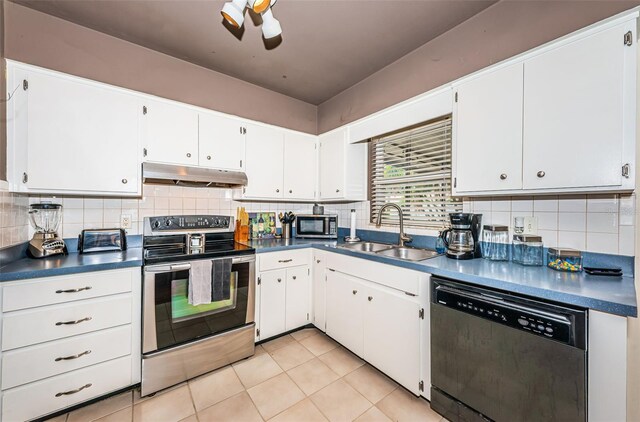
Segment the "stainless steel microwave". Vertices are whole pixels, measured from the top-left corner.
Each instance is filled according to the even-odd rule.
[[[324,238],[337,239],[338,235],[338,215],[296,215],[296,238]]]

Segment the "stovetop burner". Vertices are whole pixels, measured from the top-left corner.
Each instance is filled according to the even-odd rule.
[[[144,259],[146,263],[156,263],[209,258],[255,254],[255,249],[234,241],[234,218],[227,216],[205,215],[187,215],[185,216],[168,216],[148,217],[144,219],[143,242]]]

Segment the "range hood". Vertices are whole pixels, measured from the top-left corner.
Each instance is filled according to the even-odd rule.
[[[207,168],[154,163],[143,163],[143,183],[152,184],[167,184],[191,187],[236,187],[246,185],[248,180],[244,172],[229,171]]]

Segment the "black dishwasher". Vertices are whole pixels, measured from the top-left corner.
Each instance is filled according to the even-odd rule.
[[[526,298],[499,291],[480,288],[455,281],[432,277],[431,292],[431,407],[452,422],[493,420],[498,421],[586,421],[587,391],[587,354],[586,350],[587,311]]]

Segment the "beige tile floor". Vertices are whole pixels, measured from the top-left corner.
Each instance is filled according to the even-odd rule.
[[[316,329],[304,329],[257,346],[255,356],[158,393],[154,397],[141,398],[138,391],[123,393],[50,420],[56,422],[95,421],[140,421],[159,422],[187,421],[191,422],[222,421],[236,422],[267,421],[288,422],[343,421],[405,421],[446,422],[443,418],[432,410],[426,400],[417,398]]]

